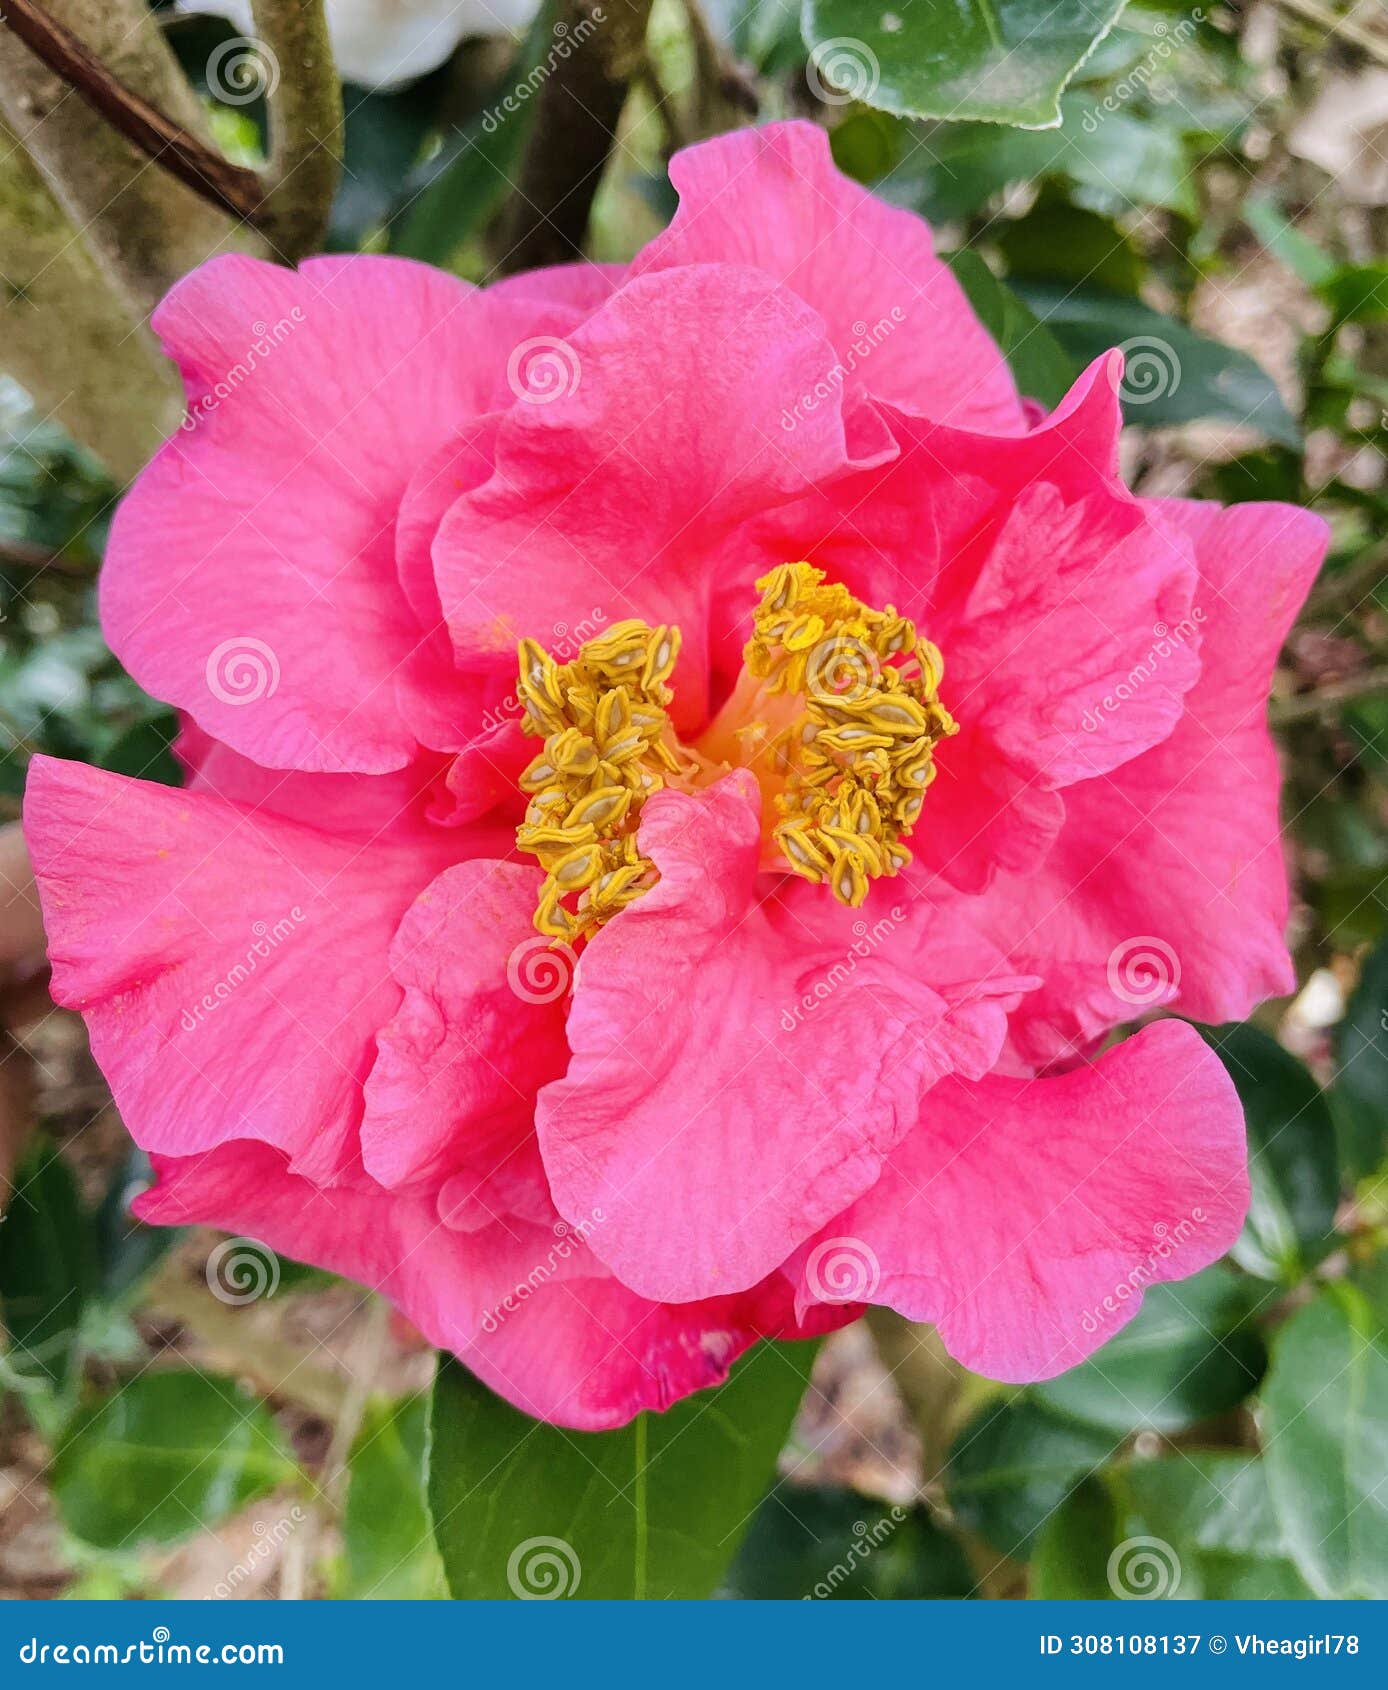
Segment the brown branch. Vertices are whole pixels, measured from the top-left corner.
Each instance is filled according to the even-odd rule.
[[[573,259],[582,254],[592,203],[615,140],[630,81],[641,67],[652,0],[560,0],[557,9],[571,48],[563,58],[552,50],[520,176],[501,235],[502,270],[509,273]]]
[[[252,225],[257,225],[266,193],[256,172],[230,163],[117,79],[74,33],[51,17],[35,0],[6,0],[0,19],[34,54],[127,139],[161,167],[208,200]]]
[[[323,0],[253,0],[253,15],[258,37],[275,71],[267,91],[271,153],[260,223],[278,257],[289,263],[321,248],[340,176],[344,131],[343,98],[330,43]]]

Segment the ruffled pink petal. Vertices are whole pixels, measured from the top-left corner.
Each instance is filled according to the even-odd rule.
[[[757,881],[760,811],[754,782],[741,771],[697,795],[660,792],[644,808],[639,842],[660,869],[661,881],[596,934],[580,960],[566,1034],[573,1054],[568,1073],[540,1092],[536,1126],[556,1205],[573,1223],[603,1212],[591,1246],[625,1284],[656,1301],[686,1301],[744,1289],[768,1274],[806,1235],[874,1181],[890,1148],[916,1117],[921,1094],[948,1072],[985,1073],[997,1057],[1008,1011],[1028,983],[991,974],[993,956],[944,909],[918,925],[890,905],[890,887],[852,923],[821,893],[828,929],[808,926],[795,899],[783,909]],[[864,958],[853,953],[854,936],[885,919],[885,938],[900,926],[909,957],[869,944]]]
[[[490,284],[487,291],[491,297],[508,303],[537,301],[567,311],[575,325],[598,309],[622,283],[628,273],[625,264],[576,262],[526,271]]]
[[[433,1344],[452,1350],[484,1381],[528,1414],[582,1430],[604,1430],[624,1424],[644,1409],[662,1409],[692,1391],[721,1382],[735,1357],[762,1335],[798,1337],[829,1329],[856,1315],[857,1308],[813,1310],[797,1321],[788,1285],[779,1276],[751,1293],[671,1309],[643,1302],[608,1277],[578,1233],[557,1225],[493,1224],[465,1233],[440,1225],[427,1203],[356,1180],[324,1192],[286,1170],[283,1158],[263,1145],[237,1144],[195,1158],[154,1158],[159,1183],[135,1202],[136,1213],[153,1224],[207,1224],[259,1240],[286,1255],[345,1275],[388,1297]]]
[[[676,154],[669,171],[681,201],[670,227],[637,255],[633,275],[690,263],[727,262],[757,267],[797,291],[827,323],[836,355],[816,372],[811,383],[783,400],[793,428],[833,393],[855,386],[915,413],[990,432],[1020,434],[1028,425],[1004,358],[974,315],[950,270],[935,256],[929,228],[915,215],[891,207],[840,173],[832,162],[827,134],[815,124],[791,121],[727,134]]]
[[[989,896],[983,917],[991,934],[1027,968],[1040,963],[1048,985],[1024,1004],[1013,1027],[1021,1049],[1033,1062],[1053,1061],[1118,1023],[1164,1002],[1208,1023],[1245,1018],[1262,999],[1291,989],[1294,977],[1284,938],[1288,892],[1279,828],[1277,755],[1266,725],[1266,705],[1275,659],[1323,557],[1328,532],[1322,520],[1296,508],[1269,503],[1231,507],[1170,500],[1159,511],[1195,549],[1201,577],[1190,619],[1171,625],[1157,642],[1157,667],[1198,638],[1203,671],[1177,728],[1163,743],[1108,776],[1066,790],[1067,824],[1043,872],[1026,882],[1004,879]],[[1123,717],[1148,683],[1138,674],[1097,711]]]
[[[509,686],[519,637],[530,635],[546,644],[583,626],[595,632],[626,614],[679,625],[684,636],[674,709],[682,724],[698,722],[705,713],[713,553],[730,530],[753,512],[795,497],[813,484],[894,452],[890,438],[871,412],[848,420],[837,398],[788,435],[777,422],[781,405],[818,372],[829,353],[821,322],[796,296],[753,271],[711,264],[645,277],[628,284],[551,356],[556,388],[544,402],[520,403],[500,422],[494,478],[453,504],[433,545],[436,579],[461,664],[490,664]]]
[[[971,1370],[1013,1383],[1048,1378],[1082,1361],[1133,1317],[1149,1284],[1188,1276],[1226,1253],[1239,1232],[1249,1202],[1242,1111],[1224,1067],[1192,1028],[1174,1021],[1151,1025],[1089,1066],[1044,1079],[944,1080],[924,1101],[917,1124],[895,1148],[877,1185],[831,1222],[792,1265],[801,1305],[835,1298],[848,1278],[857,1294],[937,1327],[950,1354]]]
[[[285,1151],[296,1170],[329,1180],[354,1156],[363,1084],[375,1056],[375,1033],[401,1002],[386,959],[395,927],[417,893],[461,847],[458,834],[384,836],[379,843],[343,838],[220,801],[47,758],[35,758],[30,770],[24,820],[48,933],[55,1000],[84,1014],[95,1052],[131,1134],[148,1151],[187,1155],[236,1139],[257,1139]]]
[[[550,950],[531,925],[540,875],[534,867],[477,859],[447,870],[422,891],[405,915],[391,945],[391,969],[404,995],[396,1014],[378,1033],[378,1056],[366,1084],[366,1110],[361,1129],[362,1160],[369,1175],[390,1187],[451,1174],[466,1176],[451,1192],[450,1208],[470,1195],[465,1185],[480,1186],[531,1134],[534,1100],[539,1087],[563,1072],[569,1055],[564,1036],[564,1005],[573,969],[568,954]]]

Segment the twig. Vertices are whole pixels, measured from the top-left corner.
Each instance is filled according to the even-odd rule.
[[[331,49],[323,0],[253,0],[255,27],[273,72],[267,95],[271,149],[266,196],[259,221],[277,255],[289,263],[319,249],[327,229],[332,203],[340,177],[344,129],[342,92]]]
[[[1325,30],[1330,34],[1355,46],[1380,65],[1388,66],[1388,40],[1357,24],[1351,17],[1338,15],[1315,0],[1276,0],[1285,10]]]
[[[50,16],[32,0],[6,0],[0,19],[31,51],[109,123],[157,164],[220,208],[255,226],[260,220],[265,191],[256,172],[230,163],[117,79],[75,34]]]
[[[572,51],[552,68],[540,94],[535,123],[501,239],[501,270],[508,273],[570,260],[582,254],[592,203],[615,140],[630,81],[640,68],[652,0],[559,0],[560,21],[566,24]]]

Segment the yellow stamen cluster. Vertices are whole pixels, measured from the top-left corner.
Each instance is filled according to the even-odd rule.
[[[656,881],[657,871],[637,849],[636,826],[641,802],[682,767],[666,708],[673,696],[667,684],[681,645],[679,630],[628,619],[583,646],[574,662],[561,666],[530,638],[519,642],[519,695],[525,707],[524,732],[544,736],[544,746],[520,778],[522,789],[531,795],[525,821],[516,834],[519,847],[536,855],[546,873],[534,921],[539,933],[570,943],[589,934]]]
[[[880,612],[862,604],[840,584],[825,584],[824,573],[804,562],[781,565],[756,582],[763,595],[744,654],[747,669],[771,692],[804,694],[804,714],[766,748],[786,777],[776,802],[783,817],[771,836],[793,870],[814,883],[825,883],[841,903],[856,907],[865,900],[871,879],[897,873],[912,855],[900,841],[918,819],[925,792],[935,777],[934,745],[958,729],[937,695],[944,668],[940,652],[890,606]]]

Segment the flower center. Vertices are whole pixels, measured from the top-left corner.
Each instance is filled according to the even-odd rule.
[[[657,881],[658,871],[637,847],[638,814],[646,797],[667,784],[694,791],[736,766],[750,768],[762,787],[767,822],[764,867],[799,873],[851,907],[863,903],[873,879],[897,873],[911,858],[901,838],[912,830],[935,772],[933,746],[958,728],[937,694],[944,667],[939,650],[892,608],[872,610],[806,562],[781,565],[756,583],[762,594],[735,691],[695,746],[680,743],[667,715],[680,631],[628,619],[582,647],[574,661],[561,666],[531,639],[520,641],[519,695],[525,706],[524,730],[545,740],[519,781],[531,799],[516,841],[546,870],[535,917],[537,931],[568,943],[587,936]]]

